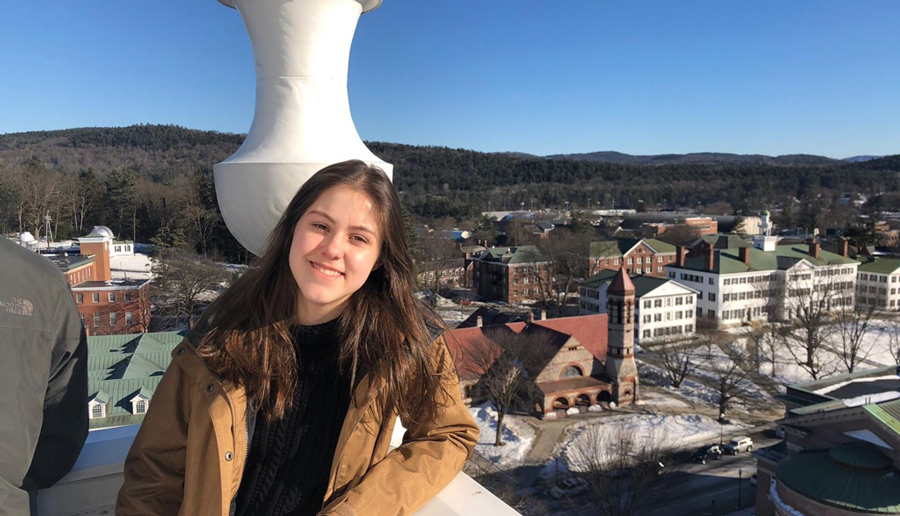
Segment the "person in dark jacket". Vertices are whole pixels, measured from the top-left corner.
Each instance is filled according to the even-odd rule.
[[[36,489],[50,487],[70,471],[82,449],[88,430],[87,397],[87,340],[71,291],[62,272],[49,260],[0,237],[0,415],[0,516],[25,516],[36,514]]]

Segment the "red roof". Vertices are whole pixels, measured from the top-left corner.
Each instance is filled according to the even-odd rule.
[[[606,359],[608,342],[608,318],[606,314],[593,314],[580,316],[559,318],[534,321],[534,324],[573,336],[598,359],[603,363]]]
[[[502,325],[451,329],[446,336],[446,340],[461,380],[479,380],[494,359],[502,353],[502,347],[490,338],[496,332],[507,332],[520,333],[528,327],[524,321]],[[552,345],[559,349],[572,336],[601,362],[605,361],[607,353],[607,316],[603,314],[590,315],[534,321],[534,326],[555,333]]]
[[[633,283],[623,267],[621,267],[613,279],[608,289],[608,293],[623,294],[635,294],[635,288]]]

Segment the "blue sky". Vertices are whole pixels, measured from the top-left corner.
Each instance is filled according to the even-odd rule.
[[[520,0],[384,0],[382,7],[361,17],[351,54],[349,84],[351,108],[359,134],[367,140],[540,154],[613,150],[635,154],[679,153],[709,151],[778,155],[804,153],[841,158],[859,154],[900,154],[900,3],[895,0],[700,1]],[[0,21],[0,133],[75,127],[163,123],[232,132],[247,132],[253,115],[255,78],[249,40],[237,13],[212,0],[109,1],[15,0],[5,3]]]

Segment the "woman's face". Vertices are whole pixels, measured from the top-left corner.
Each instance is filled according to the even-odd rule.
[[[345,303],[353,293],[360,289],[379,260],[382,240],[382,234],[378,222],[378,212],[370,198],[359,191],[343,186],[336,186],[325,191],[316,199],[296,224],[289,256],[290,269],[300,290],[298,307],[300,324],[310,325],[325,322],[339,315]]]

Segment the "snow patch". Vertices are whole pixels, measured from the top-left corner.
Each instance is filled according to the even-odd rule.
[[[494,446],[497,429],[497,419],[498,413],[490,402],[469,409],[470,413],[480,428],[479,442],[476,446],[476,453],[501,467],[512,467],[520,464],[526,457],[528,451],[531,447],[535,436],[534,430],[516,416],[508,415],[504,417],[502,433],[503,446]]]

